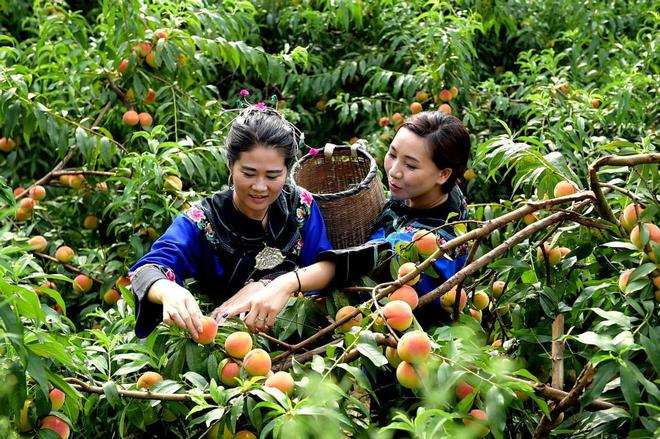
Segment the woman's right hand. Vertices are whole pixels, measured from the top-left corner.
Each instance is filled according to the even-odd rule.
[[[169,325],[175,324],[180,328],[189,332],[193,338],[197,338],[198,334],[203,331],[201,319],[203,315],[200,310],[197,302],[190,292],[176,283],[166,279],[162,279],[155,282],[151,287],[148,294],[148,299],[155,303],[159,303],[163,305],[163,322]]]

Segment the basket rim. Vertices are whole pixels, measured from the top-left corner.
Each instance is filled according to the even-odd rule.
[[[312,193],[315,199],[326,201],[334,200],[348,196],[354,195],[364,190],[368,189],[373,179],[377,176],[378,170],[378,166],[373,156],[362,147],[355,147],[351,145],[331,145],[336,150],[350,150],[355,151],[369,159],[370,166],[369,171],[363,180],[355,186],[349,189],[339,192],[328,194],[324,194]],[[291,180],[295,185],[299,186],[295,179],[296,173],[304,162],[316,157],[325,152],[326,147],[318,149],[316,154],[307,153],[293,164],[290,175]]]

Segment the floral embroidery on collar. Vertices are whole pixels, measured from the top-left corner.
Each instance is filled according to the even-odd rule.
[[[310,208],[313,200],[312,194],[307,191],[301,188],[300,193],[300,197],[302,204]]]
[[[201,207],[197,206],[194,206],[186,210],[184,214],[196,224],[199,230],[203,232],[207,240],[212,243],[215,241],[216,237],[215,233],[211,225],[209,220],[207,219],[205,211]]]

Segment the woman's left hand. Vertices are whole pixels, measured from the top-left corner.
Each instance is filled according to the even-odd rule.
[[[291,292],[295,290],[297,285],[297,281],[295,281],[295,286],[292,286],[289,277],[293,276],[282,275],[274,280],[257,292],[240,299],[225,309],[225,311],[221,317],[228,318],[247,311],[244,321],[247,327],[254,332],[266,332],[274,326],[277,316],[287,303],[289,299]]]

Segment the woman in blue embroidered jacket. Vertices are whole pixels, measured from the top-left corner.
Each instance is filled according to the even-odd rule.
[[[178,217],[162,236],[154,243],[150,251],[133,266],[129,273],[136,302],[136,335],[144,338],[162,321],[189,331],[194,338],[201,329],[201,312],[197,302],[184,285],[184,279],[195,278],[203,292],[207,293],[214,302],[228,306],[237,301],[250,303],[245,321],[250,329],[264,331],[273,327],[277,314],[287,302],[291,293],[302,289],[301,283],[307,291],[327,285],[334,272],[334,266],[326,262],[312,263],[321,251],[331,249],[324,223],[317,206],[309,193],[286,183],[289,168],[294,158],[299,139],[293,127],[274,110],[251,107],[242,112],[234,121],[226,140],[228,165],[233,182],[233,187],[208,197]],[[219,307],[210,315],[220,321]]]
[[[361,246],[346,249],[322,251],[316,260],[332,263],[325,266],[334,272],[332,283],[335,287],[348,285],[361,275],[372,274],[382,281],[387,280],[381,270],[373,271],[381,251],[395,248],[399,241],[411,241],[415,231],[436,229],[448,222],[465,220],[467,216],[467,203],[456,183],[465,171],[470,153],[471,141],[468,131],[459,119],[441,112],[421,112],[409,118],[397,132],[384,159],[384,169],[387,176],[391,197],[376,222],[371,241]],[[447,255],[452,259],[443,257],[434,263],[437,279],[422,273],[421,279],[414,287],[420,295],[426,294],[463,267],[467,254],[467,245],[463,245]],[[415,311],[415,315],[423,326],[437,324],[440,306],[439,301],[435,301],[433,305]],[[438,228],[441,241],[448,241],[456,237],[453,227]],[[229,316],[245,311],[250,307],[243,305],[223,308]]]

